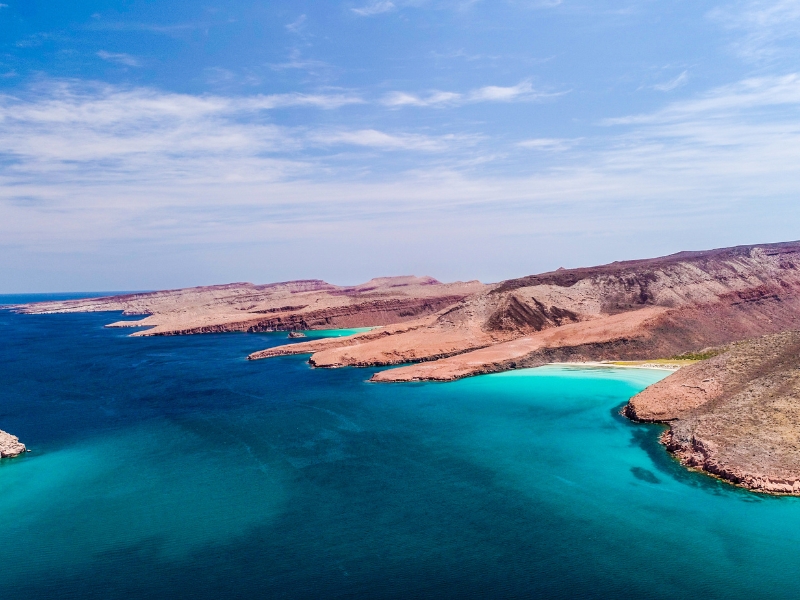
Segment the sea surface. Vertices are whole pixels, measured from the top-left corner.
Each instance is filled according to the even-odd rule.
[[[370,384],[370,369],[312,370],[303,355],[248,362],[247,353],[288,342],[284,333],[128,338],[130,330],[104,329],[120,314],[19,315],[0,310],[0,428],[19,436],[33,452],[0,464],[0,598],[31,600],[42,598],[670,598],[799,598],[800,590],[800,499],[759,496],[680,468],[657,443],[660,427],[632,424],[617,414],[628,397],[668,374],[657,370],[547,367],[446,383]],[[0,304],[22,299],[0,297]]]

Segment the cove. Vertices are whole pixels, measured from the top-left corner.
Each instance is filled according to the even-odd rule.
[[[129,338],[130,330],[104,329],[117,314],[19,315],[0,310],[0,426],[26,442],[32,453],[0,464],[0,536],[4,559],[0,571],[0,595],[11,598],[343,598],[347,597],[558,598],[793,598],[800,595],[800,501],[757,495],[682,469],[657,443],[658,427],[631,423],[617,414],[628,397],[667,374],[662,371],[554,366],[472,378],[451,383],[372,384],[370,369],[313,370],[301,356],[247,362],[248,352],[287,342],[285,333]]]

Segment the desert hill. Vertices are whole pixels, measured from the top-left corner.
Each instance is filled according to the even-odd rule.
[[[352,328],[383,325],[402,322],[437,312],[486,287],[478,281],[443,284],[430,277],[401,276],[375,279],[360,285],[348,287],[336,286],[320,280],[305,280],[259,285],[240,283],[77,300],[36,303],[14,307],[21,312],[31,314],[78,312],[121,311],[126,315],[149,315],[141,320],[112,322],[109,327],[149,327],[133,336],[174,335],[235,331],[303,330],[329,328]]]
[[[412,362],[420,363],[375,374],[374,381],[450,380],[466,376],[567,360],[639,360],[671,356],[800,326],[800,243],[792,242],[696,252],[684,252],[662,258],[621,262],[597,267],[556,271],[493,284],[437,314],[405,323],[403,327],[336,340],[314,341],[274,348],[251,355],[252,359],[292,353],[312,353],[311,364],[322,367],[353,366],[381,366]]]

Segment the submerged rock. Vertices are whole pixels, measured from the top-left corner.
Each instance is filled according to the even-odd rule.
[[[20,443],[17,437],[0,430],[0,458],[10,458],[15,457],[27,451],[24,444]]]

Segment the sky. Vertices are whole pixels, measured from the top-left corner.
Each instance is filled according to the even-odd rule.
[[[444,281],[479,279],[488,282],[551,270],[726,246],[800,239],[800,0],[687,1],[621,0],[354,0],[328,2],[225,0],[0,0],[0,293],[159,289],[240,281],[256,283],[311,278],[347,285],[386,275],[430,275]]]

